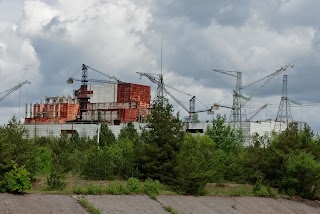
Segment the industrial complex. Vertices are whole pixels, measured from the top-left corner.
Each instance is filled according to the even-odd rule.
[[[156,94],[153,101],[151,99],[151,87],[139,84],[123,82],[113,76],[108,75],[95,69],[83,64],[82,69],[81,79],[70,77],[66,83],[71,84],[75,81],[81,82],[81,87],[75,90],[73,96],[63,96],[45,97],[44,102],[38,103],[27,103],[25,107],[25,117],[24,126],[29,132],[29,136],[59,136],[62,132],[73,133],[77,131],[80,136],[85,136],[92,137],[98,133],[101,123],[107,123],[116,137],[127,122],[133,122],[139,133],[146,124],[146,120],[152,107],[152,102],[158,102],[166,96],[169,96],[186,110],[189,116],[184,120],[185,124],[185,131],[193,133],[204,133],[208,127],[212,125],[210,122],[199,122],[192,121],[193,115],[200,112],[205,112],[211,115],[220,108],[229,108],[231,111],[229,125],[237,129],[241,129],[248,140],[255,132],[261,136],[270,135],[272,131],[284,131],[289,122],[293,122],[290,110],[290,105],[287,93],[287,75],[283,75],[283,85],[282,96],[276,120],[256,121],[252,118],[268,105],[266,104],[257,109],[249,115],[244,114],[244,105],[273,78],[292,66],[288,65],[281,67],[280,69],[257,82],[261,82],[252,95],[245,97],[242,93],[242,72],[219,70],[213,70],[219,73],[235,77],[237,79],[236,84],[236,88],[233,92],[233,104],[229,106],[218,103],[214,103],[208,108],[200,110],[195,110],[195,104],[196,98],[194,95],[190,100],[188,108],[168,90],[168,86],[164,84],[162,74],[137,73],[141,76],[145,76],[152,82],[157,85]],[[108,77],[108,80],[88,79],[88,70]],[[304,123],[300,122],[296,122],[298,127],[302,127]]]
[[[138,84],[122,82],[118,80],[114,81],[106,81],[92,80],[87,78],[89,66],[82,65],[82,74],[81,85],[79,89],[74,91],[74,98],[62,96],[63,97],[45,97],[45,103],[29,104],[31,108],[28,108],[28,104],[26,104],[25,122],[26,125],[38,124],[60,124],[73,123],[82,124],[99,123],[104,122],[113,125],[113,124],[118,125],[121,123],[136,122],[145,122],[146,119],[149,113],[151,94],[150,86],[140,85]],[[77,79],[69,78],[66,83],[72,83]],[[88,82],[99,82],[95,84],[88,84]],[[111,80],[116,78],[110,77]]]

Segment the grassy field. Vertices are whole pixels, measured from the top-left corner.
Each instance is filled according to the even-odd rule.
[[[42,192],[56,194],[56,193],[63,194],[88,194],[92,195],[107,194],[115,194],[119,195],[124,194],[147,194],[144,190],[144,186],[143,182],[139,182],[137,191],[133,192],[127,188],[127,181],[115,180],[117,181],[93,180],[87,180],[80,177],[74,176],[67,176],[66,181],[66,186],[63,190],[57,191],[47,190],[46,181],[46,176],[40,176],[33,184],[32,190],[28,191],[30,193],[40,193]],[[206,185],[205,191],[205,195],[214,196],[265,196],[270,197],[279,196],[279,195],[276,189],[271,189],[272,194],[260,195],[253,191],[254,190],[254,186],[247,184],[240,184],[228,183],[218,184],[210,183]],[[177,194],[167,186],[161,184],[159,188],[159,195],[175,195]]]

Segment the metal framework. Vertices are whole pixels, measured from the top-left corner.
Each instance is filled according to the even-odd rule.
[[[211,109],[200,110],[196,111],[195,108],[195,103],[196,97],[194,96],[190,99],[189,104],[189,110],[187,106],[186,106],[177,98],[169,91],[168,91],[166,87],[168,87],[174,89],[173,87],[164,84],[163,81],[163,75],[161,74],[146,73],[136,72],[141,76],[145,76],[152,82],[158,85],[155,97],[152,106],[155,102],[160,103],[158,102],[162,103],[162,105],[166,102],[168,102],[168,99],[164,97],[166,93],[166,95],[168,95],[182,107],[189,115],[189,120],[191,120],[193,114],[202,112],[206,112],[209,114],[212,112]],[[192,95],[187,94],[190,96]]]
[[[158,85],[157,86],[156,94],[153,101],[151,105],[154,105],[156,103],[162,103],[162,106],[166,100],[164,97],[164,92],[165,88],[164,87],[163,76],[162,74],[158,74],[148,73],[137,72],[137,74],[139,74],[142,78],[142,76],[146,76],[150,81]]]
[[[0,96],[0,101],[1,101],[11,94],[13,92],[17,90],[23,86],[24,85],[28,83],[30,86],[31,82],[27,81],[23,81],[25,82],[22,82],[10,89],[9,89],[6,91],[0,94],[4,94]]]
[[[233,71],[223,70],[214,69],[212,70],[226,75],[228,75],[236,78],[236,88],[234,92],[233,90],[233,98],[232,111],[230,117],[230,122],[233,122],[234,126],[235,126],[236,123],[239,122],[241,123],[243,115],[242,114],[242,90],[242,72],[237,71]]]
[[[275,122],[275,126],[274,130],[277,131],[281,132],[281,131],[285,130],[289,123],[293,121],[290,105],[290,99],[288,98],[288,94],[287,85],[288,87],[287,75],[283,75],[283,76],[282,95],[278,111],[277,116]]]
[[[79,105],[78,120],[82,120],[83,113],[87,113],[89,111],[88,107],[89,103],[88,88],[87,84],[89,83],[87,82],[107,83],[111,84],[124,83],[118,79],[114,76],[111,76],[104,73],[87,65],[83,64],[82,64],[81,68],[82,72],[82,77],[83,78],[79,79],[73,77],[69,77],[67,80],[67,84],[71,84],[75,81],[81,81],[81,84],[78,96],[79,101]],[[109,78],[109,80],[88,79],[88,69],[90,69],[96,72]]]

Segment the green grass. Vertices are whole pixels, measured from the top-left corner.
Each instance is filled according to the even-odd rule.
[[[215,184],[208,184],[206,187],[205,192],[206,190],[207,195],[214,196],[254,196],[253,192],[252,191],[253,186],[252,185],[242,184],[230,184],[220,185],[216,186]]]
[[[173,214],[179,214],[178,211],[177,211],[173,208],[170,206],[165,206],[163,207],[165,211],[170,213]]]
[[[80,205],[86,209],[86,210],[92,214],[101,214],[101,213],[100,209],[97,208],[91,203],[86,199],[82,198],[84,199],[82,199],[79,201]]]
[[[156,181],[147,180],[146,182],[142,182],[136,179],[132,179],[127,181],[122,181],[118,180],[114,181],[94,180],[86,180],[80,177],[70,175],[66,177],[66,188],[61,191],[48,191],[46,188],[46,176],[38,177],[37,181],[33,183],[33,188],[27,193],[38,193],[61,194],[69,194],[92,195],[98,195],[109,194],[116,195],[145,194],[156,200],[158,195],[177,195],[169,186],[157,183]],[[218,183],[216,184],[210,183],[206,185],[205,191],[205,195],[212,196],[254,196],[271,197],[275,197],[280,196],[276,189],[272,188],[270,194],[265,194],[264,188],[257,190],[259,191],[254,191],[254,185],[243,184],[225,183]]]
[[[258,192],[254,191],[254,187],[253,185],[245,184],[237,184],[227,183],[227,184],[220,185],[222,184],[215,185],[217,184],[207,184],[205,191],[206,191],[207,195],[212,196],[257,196],[270,197],[274,197],[278,195],[277,190],[272,188],[269,190],[269,194],[266,194],[264,189],[259,190]]]

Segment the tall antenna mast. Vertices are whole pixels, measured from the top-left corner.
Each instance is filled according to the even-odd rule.
[[[162,74],[162,63],[163,57],[162,59],[163,55],[163,38],[161,41],[161,76]]]
[[[159,89],[160,101],[161,99],[163,102],[164,97],[163,98],[164,94],[164,90],[163,87],[164,89],[163,74],[162,68],[163,60],[163,38],[161,41],[161,63],[160,61],[161,65],[159,66],[161,66],[160,81],[160,91]],[[162,106],[163,104],[163,103],[162,101]]]

